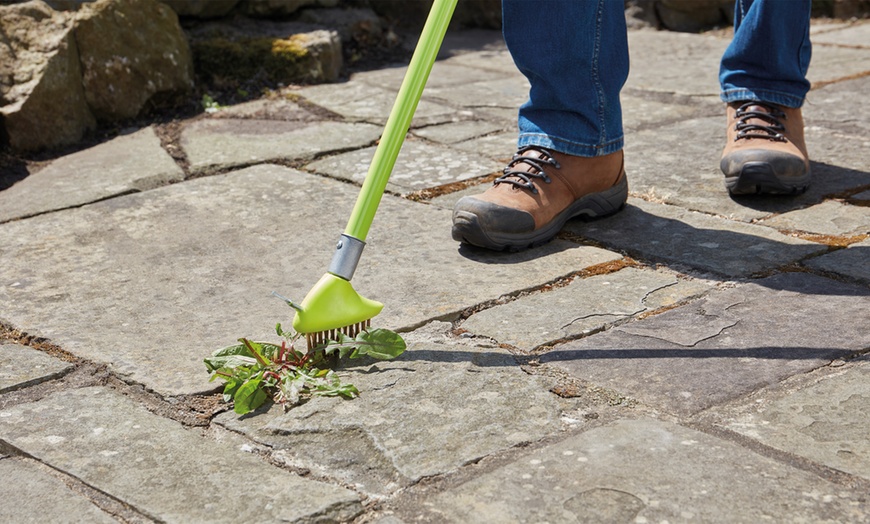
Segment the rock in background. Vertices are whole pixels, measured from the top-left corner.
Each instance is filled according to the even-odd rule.
[[[193,67],[189,47],[174,11],[156,0],[99,0],[95,2],[55,2],[58,6],[75,11],[57,11],[41,0],[32,1],[0,7],[0,136],[13,150],[32,151],[78,142],[98,121],[109,122],[137,117],[154,98],[174,96],[189,91],[193,86]]]
[[[0,136],[14,148],[21,150],[34,150],[78,141],[87,130],[95,127],[95,119],[87,104],[81,80],[81,72],[77,46],[73,31],[73,20],[69,15],[55,11],[41,1],[0,7],[0,129]]]

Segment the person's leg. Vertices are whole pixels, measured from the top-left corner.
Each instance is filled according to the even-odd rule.
[[[535,145],[576,156],[598,156],[621,150],[623,145],[622,118],[619,93],[628,76],[629,63],[624,7],[619,1],[603,0],[503,0],[504,38],[513,59],[518,68],[529,80],[531,87],[528,100],[519,110],[519,146]]]
[[[461,199],[453,210],[453,238],[462,242],[492,249],[520,249],[545,243],[555,236],[569,218],[581,215],[595,218],[620,210],[627,197],[627,186],[622,165],[623,132],[619,93],[628,75],[628,52],[623,2],[609,0],[503,0],[503,24],[505,40],[515,63],[531,84],[529,99],[519,110],[519,150],[500,177],[484,194]]]
[[[803,123],[800,109],[811,86],[806,77],[811,55],[809,32],[811,0],[737,0],[735,4],[735,19],[734,38],[724,54],[720,67],[721,98],[727,105],[728,138],[720,166],[726,177],[726,185],[732,194],[759,193],[791,194],[805,190],[810,180],[809,163],[803,136]]]

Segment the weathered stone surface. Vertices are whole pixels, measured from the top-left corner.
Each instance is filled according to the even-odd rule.
[[[407,193],[438,186],[479,176],[484,176],[501,170],[502,166],[496,162],[457,150],[413,140],[405,140],[387,185],[387,189],[399,193]],[[337,178],[352,180],[361,184],[364,180],[377,148],[371,147],[322,159],[307,165],[305,169]]]
[[[870,431],[870,362],[866,361],[826,377],[811,385],[778,398],[762,398],[736,410],[721,413],[727,418],[721,422],[722,426],[760,441],[769,446],[789,452],[842,471],[870,479],[870,440],[866,439]]]
[[[317,154],[359,148],[370,144],[380,136],[381,130],[378,126],[361,123],[287,121],[241,120],[220,118],[200,120],[187,126],[182,133],[180,142],[190,162],[191,170],[197,171],[226,169],[265,161],[310,159]]]
[[[788,212],[760,222],[765,225],[783,230],[794,230],[827,235],[844,236],[870,233],[870,208],[845,204],[834,201],[828,201],[804,209]]]
[[[342,42],[354,42],[360,46],[377,46],[382,43],[383,31],[381,21],[371,9],[365,8],[323,8],[319,9],[307,9],[302,11],[299,18],[302,22],[315,24],[336,30]],[[360,52],[365,52],[366,48],[360,48]]]
[[[317,519],[337,521],[349,520],[362,510],[358,497],[349,490],[304,479],[266,463],[257,457],[234,448],[226,443],[208,440],[172,421],[153,414],[130,400],[104,388],[92,387],[57,393],[33,403],[6,408],[0,416],[0,437],[33,457],[77,478],[162,522],[236,522],[240,520],[313,521]],[[268,489],[264,489],[264,479],[268,479]]]
[[[558,367],[586,381],[610,388],[671,412],[693,413],[746,394],[758,388],[823,365],[835,359],[870,346],[870,291],[866,287],[846,284],[804,273],[786,273],[708,294],[705,298],[662,314],[619,326],[607,332],[557,346],[541,357],[541,361]]]
[[[833,272],[870,283],[870,264],[867,263],[870,258],[870,239],[851,245],[847,248],[835,252],[811,259],[804,264],[809,267]]]
[[[4,35],[0,41],[0,121],[0,137],[5,136],[12,148],[20,150],[35,150],[77,142],[87,130],[95,127],[95,119],[87,105],[81,79],[81,69],[76,42],[72,30],[72,22],[67,15],[54,11],[40,0],[20,4],[0,6],[0,34]]]
[[[503,130],[504,126],[491,122],[475,120],[460,121],[426,127],[414,130],[413,134],[438,143],[451,145],[472,140],[499,131]]]
[[[58,377],[73,368],[72,364],[57,359],[37,350],[15,344],[0,344],[0,393],[10,390],[25,387]]]
[[[812,90],[808,96],[809,102],[802,107],[802,112],[805,119],[811,126],[819,126],[836,131],[835,135],[826,139],[832,142],[838,140],[842,134],[860,138],[864,138],[870,134],[870,109],[867,104],[855,103],[855,96],[859,97],[870,90],[870,76],[865,76],[858,78],[841,81]],[[865,157],[862,167],[866,170],[870,169]],[[870,24],[864,25],[870,29]]]
[[[681,267],[690,267],[731,276],[746,276],[785,265],[808,256],[826,250],[825,246],[784,235],[770,228],[742,223],[693,212],[674,206],[652,203],[630,197],[628,206],[614,216],[590,222],[575,220],[565,225],[568,231],[637,254],[641,257],[669,262]]]
[[[866,160],[861,153],[861,139],[833,136],[830,130],[811,126],[807,131],[813,178],[809,189],[803,194],[787,198],[751,195],[731,198],[725,188],[719,162],[724,142],[725,123],[724,116],[681,120],[661,126],[648,125],[627,137],[625,149],[627,173],[631,192],[648,200],[662,202],[747,222],[767,216],[802,208],[822,201],[826,196],[870,184],[870,170],[866,166]],[[685,140],[685,136],[691,136],[693,140]]]
[[[709,283],[679,279],[673,272],[662,270],[657,271],[628,268],[614,273],[573,280],[569,285],[525,296],[503,305],[498,305],[474,314],[460,326],[474,334],[488,336],[501,343],[505,343],[527,350],[562,339],[581,335],[647,311],[670,305],[710,289]]]
[[[99,524],[112,524],[118,522],[99,509],[84,497],[71,491],[62,481],[47,473],[34,463],[10,459],[0,460],[0,477],[3,481],[0,485],[0,496],[4,502],[0,507],[0,521],[24,524],[46,522],[85,522]]]
[[[33,335],[44,336],[74,354],[110,365],[113,370],[163,394],[174,395],[212,390],[201,358],[243,336],[268,337],[276,321],[286,322],[293,312],[270,294],[273,290],[297,300],[323,275],[358,194],[356,186],[276,166],[264,165],[104,201],[80,208],[0,225],[0,245],[4,245],[4,262],[0,267],[0,295],[4,320]],[[385,195],[367,241],[368,246],[354,278],[354,287],[362,294],[387,304],[376,324],[394,329],[456,314],[469,306],[521,289],[527,289],[589,266],[620,258],[616,253],[562,241],[522,253],[507,254],[461,249],[450,237],[450,211]]]
[[[434,86],[427,90],[428,96],[445,100],[458,99],[463,100],[463,104],[476,107],[496,107],[517,108],[528,100],[529,84],[521,78],[509,81],[500,78],[493,80],[488,80],[467,84],[443,86],[444,87]]]
[[[810,473],[794,469],[729,442],[670,423],[649,419],[621,421],[571,437],[560,443],[530,452],[515,461],[452,489],[407,512],[447,522],[662,522],[755,522],[769,520],[824,522],[844,519],[862,521],[870,518],[866,494],[846,489]]]
[[[310,102],[338,114],[349,121],[365,121],[383,125],[386,121],[396,99],[396,91],[380,88],[359,82],[351,81],[343,84],[309,86],[299,90],[298,94]],[[451,121],[455,113],[455,109],[421,99],[418,105],[411,127]]]
[[[256,417],[240,417],[232,413],[220,415],[216,422],[274,448],[278,456],[292,465],[341,479],[368,493],[382,495],[388,494],[428,476],[444,474],[495,452],[558,433],[561,428],[558,400],[539,378],[524,373],[510,354],[501,349],[464,346],[445,337],[433,343],[410,335],[407,353],[393,361],[365,363],[340,370],[343,378],[360,389],[362,396],[351,401],[318,397],[281,415],[280,408]]]
[[[631,53],[631,70],[625,86],[626,90],[639,89],[652,92],[661,92],[685,95],[718,97],[719,92],[718,73],[720,60],[729,42],[726,38],[714,36],[682,33],[645,31],[630,31],[628,36]],[[668,48],[668,52],[661,51]]]
[[[845,46],[866,47],[869,40],[870,42],[870,24],[865,23],[855,23],[837,26],[834,26],[825,31],[814,34],[812,40],[814,44],[831,44]]]
[[[246,119],[257,120],[272,120],[298,122],[316,122],[322,120],[322,115],[317,115],[293,101],[291,97],[280,94],[274,94],[268,97],[228,106],[223,106],[211,114],[212,118]]]
[[[126,193],[146,190],[183,180],[184,172],[163,149],[153,129],[149,127],[127,135],[123,135],[103,144],[59,158],[48,166],[0,193],[0,222],[81,205]]]
[[[454,144],[455,148],[494,159],[504,166],[510,161],[517,148],[518,133],[515,130],[510,132],[500,133]],[[514,115],[514,126],[515,128],[516,113],[512,112]]]
[[[223,16],[229,13],[239,2],[239,0],[159,0],[171,8],[180,16],[184,17],[205,18],[214,18]]]
[[[193,64],[188,44],[179,24],[177,16],[169,7],[155,0],[132,0],[121,2],[102,0],[85,4],[77,11],[75,36],[82,66],[82,79],[88,104],[97,118],[108,121],[136,117],[148,101],[157,96],[166,97],[186,92],[193,87]]]

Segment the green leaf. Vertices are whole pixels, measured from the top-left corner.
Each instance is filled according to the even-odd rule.
[[[235,401],[234,410],[237,414],[245,414],[256,409],[262,405],[268,397],[267,393],[261,386],[261,379],[257,378],[246,381],[235,391],[234,400]]]
[[[406,344],[400,335],[392,331],[381,328],[361,332],[356,338],[358,345],[358,350],[350,355],[350,359],[365,355],[380,360],[387,360],[395,358],[402,354],[406,348]]]
[[[237,344],[216,350],[211,356],[204,359],[205,364],[209,372],[212,372],[222,368],[232,368],[244,365],[251,365],[250,360],[254,360],[254,356],[246,346],[242,344]]]

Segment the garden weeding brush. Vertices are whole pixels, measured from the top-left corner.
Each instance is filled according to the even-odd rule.
[[[363,297],[354,290],[350,283],[359,261],[369,229],[391,173],[454,10],[458,0],[435,0],[433,4],[410,63],[347,226],[339,241],[327,272],[308,293],[300,305],[287,301],[296,311],[293,326],[296,333],[305,334],[309,349],[330,340],[335,340],[340,332],[352,337],[370,325],[370,320],[382,310],[383,304]]]

